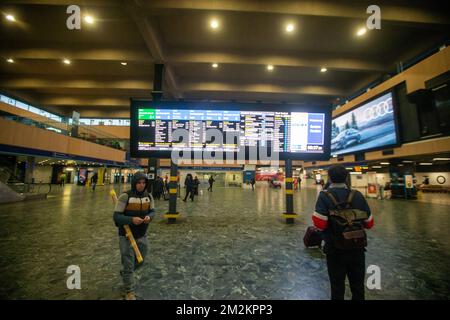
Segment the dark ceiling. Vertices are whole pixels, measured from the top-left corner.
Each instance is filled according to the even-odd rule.
[[[397,63],[405,61],[448,39],[450,32],[449,16],[438,4],[427,1],[376,1],[381,9],[381,30],[370,30],[362,37],[355,36],[358,28],[365,25],[366,9],[371,1],[327,1],[195,0],[132,0],[128,1],[108,0],[79,1],[82,16],[88,14],[94,17],[95,23],[90,25],[83,22],[81,30],[68,30],[66,26],[66,8],[74,2],[70,0],[14,1],[5,0],[0,5],[1,14],[13,13],[17,21],[12,22],[2,17],[1,30],[0,90],[60,114],[69,115],[74,110],[80,111],[82,116],[128,116],[130,97],[151,97],[154,63],[165,63],[164,99],[257,101],[266,102],[329,105],[345,98],[382,76],[395,71]],[[219,26],[215,31],[209,26],[211,19],[217,19]],[[291,33],[286,33],[286,23],[293,23],[296,29]],[[72,60],[70,65],[62,64],[64,58]],[[271,72],[266,69],[269,63],[275,67]],[[219,63],[218,68],[212,68],[211,63]],[[321,67],[326,67],[328,72],[320,72]],[[14,59],[14,63],[7,63],[8,58]],[[119,62],[128,62],[125,67]]]

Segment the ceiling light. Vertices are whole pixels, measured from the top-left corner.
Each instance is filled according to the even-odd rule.
[[[214,20],[211,20],[210,24],[211,28],[216,29],[219,27],[219,23],[216,19],[212,19]]]
[[[432,163],[422,162],[424,163],[419,163],[419,165],[425,166],[434,165]]]
[[[121,62],[121,65],[126,66],[127,64],[127,62]]]
[[[372,166],[372,168],[376,168],[379,169],[383,167],[379,166]]]
[[[71,62],[69,59],[65,59],[64,58],[63,63],[68,65],[72,63]]]
[[[94,19],[93,17],[88,15],[89,16],[85,16],[84,18],[85,22],[89,24],[93,24],[94,23]]]
[[[14,60],[12,58],[8,58],[6,61],[9,63],[14,63]]]
[[[387,162],[382,162],[379,164],[384,165],[388,165],[391,163]]]
[[[15,22],[16,21],[14,16],[11,14],[7,14],[6,17],[6,19],[12,22]]]
[[[404,160],[401,162],[406,163],[414,163],[414,161],[408,160]]]
[[[274,66],[272,65],[268,65],[267,68],[267,70],[272,71],[274,68]]]
[[[290,23],[286,26],[286,31],[289,33],[293,32],[295,28],[294,24]]]
[[[433,158],[433,161],[450,161],[450,158]]]
[[[351,175],[360,175],[363,173],[361,172],[350,172]]]
[[[402,164],[398,164],[398,168],[399,167],[405,166]]]
[[[218,64],[217,63],[213,63],[212,66],[213,68],[217,68],[218,66]]]
[[[322,72],[326,72],[327,70],[327,68],[323,67],[322,67],[320,71]]]
[[[364,27],[360,28],[357,32],[357,36],[363,36],[367,31],[368,30]]]

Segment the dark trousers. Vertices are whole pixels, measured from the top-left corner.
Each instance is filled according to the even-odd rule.
[[[186,201],[187,197],[190,195],[191,201],[195,200],[194,199],[194,194],[193,190],[189,189],[188,190],[187,188],[185,197],[183,201]]]
[[[211,191],[212,192],[213,185],[211,182],[209,185],[209,189],[208,187],[207,191]]]
[[[348,277],[352,294],[352,300],[365,300],[365,294],[364,282],[365,278],[365,251],[347,252],[340,251],[327,254],[327,265],[331,288],[331,300],[343,300],[345,293],[345,279]]]

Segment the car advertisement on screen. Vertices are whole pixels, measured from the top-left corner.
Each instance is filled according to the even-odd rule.
[[[389,92],[370,102],[363,105],[332,120],[331,147],[331,154],[334,155],[351,153],[369,150],[379,148],[385,146],[397,144],[397,140],[392,93]]]

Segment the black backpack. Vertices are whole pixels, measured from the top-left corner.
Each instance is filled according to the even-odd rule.
[[[352,208],[351,203],[356,191],[351,189],[349,196],[345,202],[338,203],[333,194],[327,191],[324,191],[334,204],[335,209],[329,209],[329,222],[328,222],[334,246],[338,249],[345,250],[364,249],[367,245],[367,237],[364,228],[364,222],[368,217],[368,213],[362,210]]]

